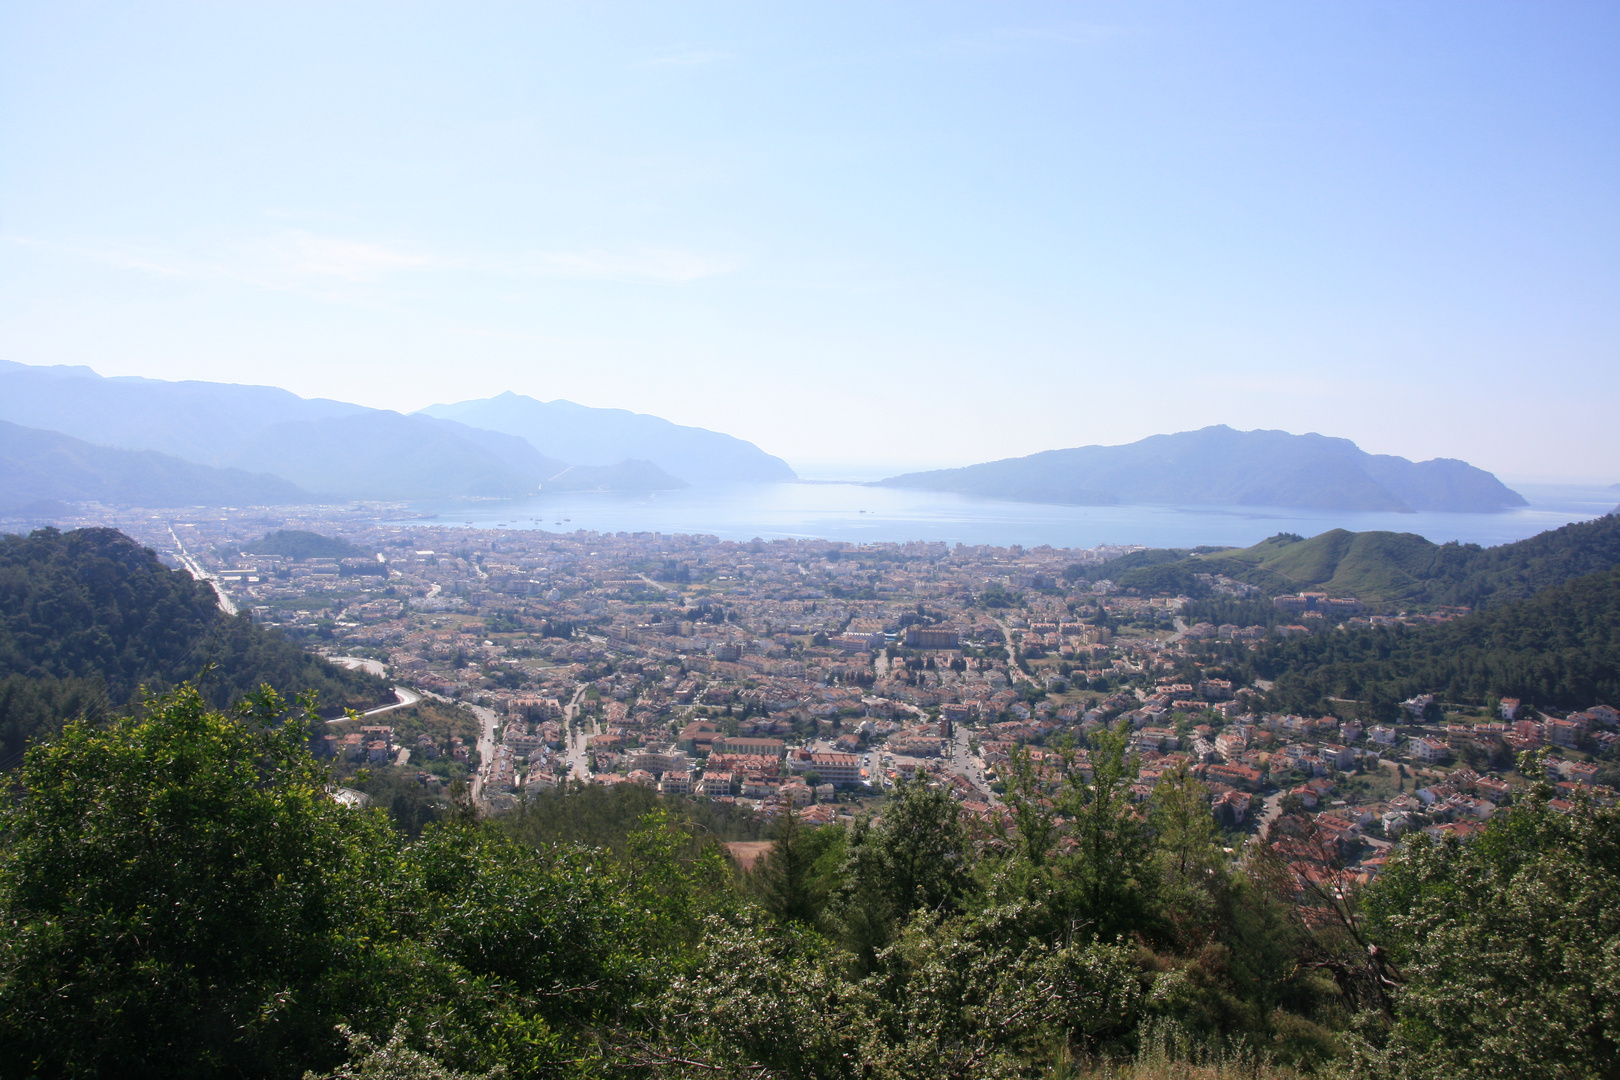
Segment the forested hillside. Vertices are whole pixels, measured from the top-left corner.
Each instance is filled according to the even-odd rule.
[[[142,685],[158,691],[198,677],[203,694],[216,706],[228,705],[264,682],[289,695],[317,691],[322,708],[369,705],[387,697],[387,685],[375,677],[339,668],[241,617],[223,615],[211,588],[163,565],[154,554],[114,529],[87,529],[66,533],[46,528],[27,535],[0,535],[0,762],[13,763],[26,740],[82,712],[98,713],[130,703]]]
[[[370,553],[340,538],[326,536],[306,530],[292,530],[282,529],[268,533],[260,539],[244,543],[242,547],[245,552],[257,555],[277,556],[294,559],[367,557]]]
[[[1495,606],[1529,598],[1543,589],[1590,574],[1620,566],[1620,514],[1613,514],[1547,531],[1516,543],[1480,549],[1469,545],[1457,547],[1464,555],[1453,569],[1445,559],[1437,561],[1444,572],[1436,574],[1424,597],[1430,604],[1464,604],[1476,607]]]
[[[1148,592],[1181,592],[1194,598],[1209,594],[1209,586],[1196,575],[1220,575],[1251,584],[1271,596],[1318,589],[1341,595],[1353,595],[1366,602],[1424,606],[1457,605],[1480,607],[1503,605],[1528,598],[1544,588],[1620,565],[1620,515],[1610,514],[1590,521],[1575,523],[1513,543],[1487,548],[1471,544],[1435,544],[1416,534],[1331,530],[1308,539],[1284,532],[1246,549],[1159,549],[1133,553],[1113,562],[1073,568],[1076,575],[1114,580],[1120,587]]]
[[[1532,597],[1436,626],[1342,629],[1268,642],[1256,651],[1233,650],[1235,658],[1258,676],[1275,680],[1271,704],[1282,710],[1335,712],[1346,707],[1328,699],[1355,700],[1372,718],[1394,717],[1397,702],[1418,693],[1435,693],[1445,700],[1483,702],[1491,697],[1514,697],[1548,707],[1581,708],[1598,701],[1620,700],[1620,569],[1584,576],[1544,590]]]

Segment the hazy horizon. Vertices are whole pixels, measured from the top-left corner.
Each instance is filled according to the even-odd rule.
[[[907,458],[888,456],[830,456],[821,453],[794,457],[782,456],[803,481],[868,483],[905,473],[955,468],[997,459],[976,459],[963,457]],[[1496,473],[1498,478],[1511,487],[1517,485],[1543,485],[1577,487],[1612,486],[1620,493],[1620,482],[1610,485],[1607,476]],[[599,408],[620,408],[613,404],[573,403]],[[387,408],[362,401],[349,403],[375,408]],[[132,373],[114,378],[148,378]],[[679,418],[664,416],[673,423],[683,423]],[[769,445],[759,447],[767,453],[773,453]],[[421,409],[449,402],[432,402]],[[1335,438],[1332,432],[1314,432]],[[90,365],[73,365],[80,367],[95,371]],[[1149,432],[1148,436],[1174,432]],[[397,410],[408,414],[419,410]],[[1045,449],[1062,449],[1066,447],[1046,447]]]
[[[813,474],[882,461],[903,472],[1224,424],[1348,437],[1370,453],[1460,458],[1509,480],[1620,481],[1608,404],[1620,396],[1620,139],[1619,10],[1611,5],[1417,5],[973,4],[756,6],[311,4],[133,7],[21,3],[0,13],[0,356],[25,364],[85,364],[104,374],[259,383],[403,412],[503,391],[631,410],[739,436]]]

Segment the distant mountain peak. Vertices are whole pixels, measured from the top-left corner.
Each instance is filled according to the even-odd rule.
[[[103,378],[89,366],[79,365],[27,365],[7,360],[0,360],[0,372],[15,371],[35,372],[48,377],[89,378]]]
[[[1269,506],[1346,511],[1396,511],[1487,512],[1525,505],[1525,500],[1491,474],[1455,459],[1439,458],[1417,463],[1394,455],[1370,455],[1345,438],[1264,429],[1244,432],[1220,423],[1192,431],[1157,435],[1119,446],[1096,445],[1050,451],[959,468],[901,475],[880,481],[883,486],[919,488],[1019,501],[1080,505],[1155,504]]]
[[[793,470],[783,461],[745,440],[707,429],[677,424],[659,417],[623,409],[586,406],[560,398],[546,403],[510,390],[488,398],[428,406],[420,413],[524,438],[541,453],[580,466],[606,469],[630,461],[646,462],[671,479],[694,484],[796,479]],[[629,477],[631,472],[622,469],[617,475]]]

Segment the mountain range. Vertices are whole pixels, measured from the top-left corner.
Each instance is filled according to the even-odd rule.
[[[1368,454],[1347,439],[1265,430],[1243,432],[1218,424],[1195,431],[1152,436],[1130,444],[1062,449],[953,469],[906,474],[879,481],[882,486],[925,489],[1007,500],[1078,505],[1153,504],[1263,506],[1345,511],[1441,512],[1488,512],[1526,505],[1526,500],[1489,473],[1456,459],[1437,459],[1415,463],[1402,457]]]
[[[693,484],[744,481],[789,481],[797,477],[783,459],[763,453],[753,444],[719,432],[677,425],[657,417],[618,409],[589,408],[562,400],[547,402],[509,392],[491,398],[429,406],[420,413],[522,438],[548,455],[584,466],[605,466],[626,458],[644,459]]]
[[[206,466],[152,450],[128,450],[98,446],[59,432],[39,430],[0,420],[0,509],[21,508],[47,501],[120,503],[155,507],[185,505],[273,505],[311,502],[311,494],[279,476]]]
[[[328,399],[307,399],[275,387],[101,376],[87,367],[35,367],[0,360],[0,465],[0,511],[47,502],[97,501],[128,505],[267,505],[332,501],[519,497],[543,491],[661,491],[696,485],[796,480],[787,462],[733,436],[620,409],[592,408],[561,400],[546,402],[513,393],[432,406],[411,415]],[[1346,439],[1214,426],[1122,445],[1065,449],[959,468],[890,477],[879,484],[1010,500],[1078,505],[1143,504],[1270,506],[1347,511],[1488,512],[1526,504],[1490,473],[1450,458],[1423,462],[1366,453]]]
[[[437,406],[434,411],[407,415],[328,399],[306,399],[275,387],[103,376],[86,367],[38,367],[0,361],[0,420],[11,424],[0,443],[8,476],[0,480],[0,509],[48,499],[151,505],[279,504],[350,499],[397,500],[463,497],[514,497],[546,491],[642,491],[678,489],[690,484],[795,478],[787,464],[739,438],[616,409],[595,409],[563,401],[545,403],[516,395]]]

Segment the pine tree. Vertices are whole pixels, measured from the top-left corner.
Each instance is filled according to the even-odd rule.
[[[773,845],[754,872],[758,892],[765,907],[779,922],[815,925],[826,898],[826,887],[816,874],[817,851],[791,809],[777,823]]]
[[[1091,737],[1090,779],[1070,750],[1065,783],[1056,797],[1059,812],[1073,821],[1074,848],[1057,862],[1063,881],[1059,899],[1070,934],[1082,933],[1105,940],[1140,927],[1150,914],[1156,884],[1147,829],[1134,803],[1131,788],[1138,774],[1138,762],[1129,751],[1129,725],[1123,720],[1115,728],[1096,731]]]

